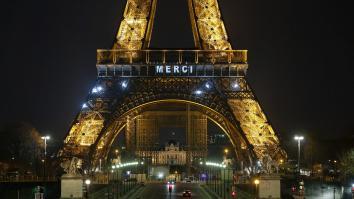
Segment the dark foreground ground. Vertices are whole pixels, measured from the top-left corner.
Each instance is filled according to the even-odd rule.
[[[204,199],[213,198],[208,192],[201,188],[199,184],[193,183],[178,183],[174,185],[171,194],[168,191],[167,185],[162,183],[151,183],[146,185],[128,198],[138,198],[143,199],[154,198],[158,199],[160,198],[164,199],[171,198],[182,198],[183,191],[187,190],[191,190],[192,194],[192,198],[199,198]],[[0,183],[0,199],[34,199],[33,191],[36,186],[46,186],[46,199],[56,199],[60,197],[60,182],[36,183],[26,182],[28,183]],[[350,187],[344,187],[339,185],[324,183],[313,181],[307,181],[305,184],[305,189],[306,199],[352,199]],[[291,195],[290,187],[293,182],[288,181],[288,183],[282,185],[282,199],[292,198]],[[254,192],[253,188],[239,187],[246,192],[252,193]],[[93,193],[96,190],[91,189]],[[102,198],[108,198],[103,196]]]
[[[34,188],[37,186],[45,186],[46,188],[46,198],[55,199],[60,197],[60,183],[58,182],[39,183],[37,182],[24,182],[22,183],[1,183],[0,186],[0,199],[33,199],[34,197]]]
[[[192,183],[179,183],[172,185],[172,191],[170,194],[168,189],[168,185],[161,183],[153,183],[151,184],[146,184],[142,191],[138,194],[136,194],[134,198],[149,199],[147,198],[156,199],[172,199],[183,198],[182,195],[185,190],[190,190],[192,193],[192,198],[199,199],[206,199],[211,198],[208,193],[204,191],[199,185],[200,184]]]

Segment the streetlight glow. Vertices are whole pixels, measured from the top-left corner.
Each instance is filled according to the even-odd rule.
[[[295,136],[294,139],[297,140],[301,140],[299,141],[304,140],[304,137],[302,136]]]
[[[49,140],[50,138],[50,136],[42,136],[41,139],[45,140]]]
[[[255,179],[254,182],[255,185],[257,185],[261,182],[257,179]]]
[[[86,185],[90,185],[91,184],[91,180],[90,179],[86,179],[85,182]]]
[[[226,168],[226,165],[212,162],[205,162],[205,165],[208,166],[218,167],[222,168]]]

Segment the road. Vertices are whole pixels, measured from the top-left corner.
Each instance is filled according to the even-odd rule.
[[[135,198],[146,199],[152,198],[150,199],[174,199],[183,198],[182,194],[184,190],[191,190],[193,199],[206,199],[211,198],[208,193],[201,189],[198,183],[178,183],[173,185],[172,187],[172,191],[173,192],[169,193],[167,184],[157,183],[148,183],[150,184],[146,184],[142,191],[141,191],[133,197]]]

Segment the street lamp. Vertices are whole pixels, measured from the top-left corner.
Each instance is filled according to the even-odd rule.
[[[227,148],[225,150],[224,148],[224,153],[227,155],[229,151]]]
[[[85,183],[87,187],[86,194],[88,195],[86,195],[88,199],[89,197],[89,187],[91,183],[91,180],[90,179],[86,179],[85,182]]]
[[[118,159],[118,155],[119,151],[118,149],[115,149],[116,158]]]
[[[300,144],[303,139],[304,141],[304,137],[302,136],[295,136],[294,138],[298,143],[298,171],[300,174]]]
[[[41,139],[44,140],[44,174],[43,174],[45,178],[46,172],[46,163],[47,149],[46,150],[47,146],[47,140],[50,140],[50,136],[42,136]]]
[[[258,198],[258,186],[260,182],[258,179],[255,179],[254,182],[256,190],[256,198]]]

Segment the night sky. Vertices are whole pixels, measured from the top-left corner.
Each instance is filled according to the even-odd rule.
[[[249,49],[249,64],[248,79],[276,131],[285,137],[301,132],[320,138],[350,135],[354,134],[353,120],[354,62],[354,24],[352,7],[342,1],[298,0],[299,1],[281,0],[266,1],[260,0],[219,0],[224,22],[234,49]],[[62,139],[68,130],[71,122],[79,110],[96,78],[96,48],[111,48],[121,18],[125,1],[120,0],[102,1],[74,0],[46,1],[42,0],[30,1],[6,0],[1,2],[1,90],[0,117],[2,125],[11,122],[25,121],[33,124],[40,132],[53,134],[57,139]],[[188,48],[193,47],[192,33],[190,29],[186,0],[159,0],[152,42],[152,46],[158,48]]]

